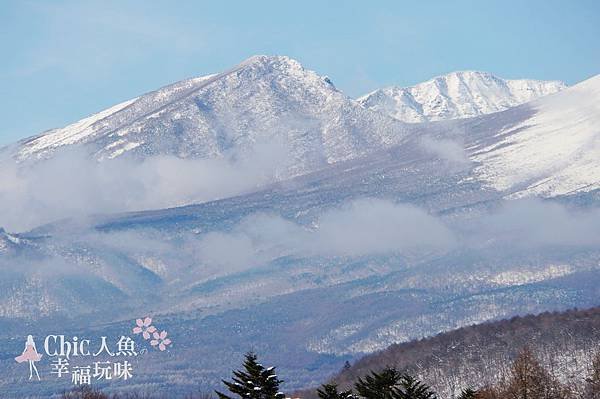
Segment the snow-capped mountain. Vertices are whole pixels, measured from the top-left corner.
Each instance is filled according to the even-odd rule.
[[[437,77],[411,87],[400,87],[394,86],[376,90],[358,99],[359,103],[366,108],[377,111],[402,121],[412,123],[462,118],[468,118],[501,111],[546,95],[557,92],[565,88],[565,84],[559,81],[544,81],[523,79],[509,80],[499,78],[489,73],[473,71],[460,71]]]
[[[12,157],[20,162],[50,158],[63,150],[82,148],[92,158],[103,161],[128,157],[137,159],[160,155],[171,155],[180,158],[209,159],[250,152],[258,144],[275,142],[281,148],[286,160],[276,172],[279,179],[314,171],[336,162],[357,158],[401,143],[409,138],[426,134],[429,124],[402,123],[475,117],[504,110],[540,97],[557,92],[566,87],[560,81],[504,80],[484,72],[458,72],[436,78],[409,88],[389,88],[378,90],[356,101],[349,98],[335,88],[329,79],[304,68],[295,60],[281,56],[254,56],[226,72],[182,81],[119,104],[61,129],[55,129],[21,142],[10,149]],[[471,148],[467,154],[482,162],[478,175],[490,182],[493,177],[508,173],[502,165],[518,165],[513,159],[504,161],[510,149],[503,149],[497,157],[490,146],[487,157]],[[591,183],[588,175],[576,174],[579,178],[570,178],[569,190]],[[554,173],[563,167],[554,162],[551,156],[535,168],[552,168]],[[510,185],[521,185],[532,176],[520,173]],[[521,130],[538,122],[527,119],[522,122]],[[562,115],[565,111],[549,109],[548,114]],[[533,134],[541,140],[550,140],[547,134]],[[554,121],[570,120],[559,116]],[[573,151],[582,150],[574,143]],[[535,144],[527,151],[535,151]],[[544,124],[554,130],[553,124]]]
[[[186,80],[122,103],[61,129],[56,129],[22,142],[13,155],[20,160],[44,158],[65,147],[84,146],[96,159],[103,160],[116,158],[125,155],[140,157],[155,155],[172,155],[182,158],[211,158],[220,157],[229,152],[244,152],[257,143],[280,140],[292,159],[289,172],[295,174],[315,169],[331,163],[356,157],[399,140],[402,136],[402,125],[390,118],[368,111],[336,89],[330,80],[304,68],[295,60],[282,56],[254,56],[224,73]]]
[[[433,122],[406,123],[365,107],[338,91],[329,81],[287,57],[255,56],[227,72],[183,81],[110,108],[63,129],[50,131],[6,149],[17,162],[16,170],[0,188],[0,207],[23,218],[36,211],[46,214],[56,206],[85,211],[83,217],[61,220],[18,234],[0,231],[0,347],[15,341],[6,328],[14,322],[20,335],[22,322],[34,320],[39,332],[55,330],[57,318],[63,330],[92,328],[90,320],[122,328],[117,322],[149,313],[164,320],[177,344],[170,362],[160,363],[160,371],[140,376],[142,383],[166,383],[163,379],[211,384],[235,365],[223,363],[252,346],[287,369],[290,386],[300,386],[339,369],[346,359],[399,342],[486,320],[525,313],[595,305],[599,296],[598,213],[578,204],[598,205],[600,113],[600,76],[551,95],[492,114]],[[262,141],[282,141],[290,152],[287,172],[276,181],[197,201],[180,187],[170,191],[174,183],[197,185],[204,163],[191,169],[187,162],[165,183],[146,174],[153,156],[206,159],[243,153]],[[56,166],[51,159],[71,149],[82,149],[95,165],[115,168],[84,169],[74,186],[55,177],[62,175],[71,180],[72,163]],[[106,205],[103,193],[128,200],[125,215]],[[172,195],[159,205],[140,206],[154,191]],[[543,201],[517,202],[511,199],[525,195],[549,197]],[[20,375],[0,381],[0,388],[16,386]],[[126,180],[114,179],[110,174],[129,175],[124,168],[139,169]],[[210,184],[218,184],[222,175],[209,167]],[[22,177],[42,170],[33,180]],[[573,215],[564,202],[581,212]],[[8,207],[11,192],[18,194]],[[81,201],[72,201],[83,190]]]
[[[546,197],[571,194],[580,191],[590,191],[600,188],[600,74],[592,78],[571,87],[557,94],[544,97],[523,105],[519,110],[527,110],[531,115],[515,125],[505,126],[492,134],[498,139],[496,143],[473,150],[472,159],[480,164],[476,171],[477,176],[500,190],[508,189],[515,192],[516,197],[539,195]]]

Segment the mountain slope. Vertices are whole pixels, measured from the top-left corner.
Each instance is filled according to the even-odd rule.
[[[283,376],[292,388],[306,386],[339,369],[345,360],[397,343],[483,321],[534,312],[596,305],[600,294],[598,194],[595,163],[557,199],[520,201],[508,200],[525,193],[536,180],[517,171],[531,159],[550,177],[579,164],[573,153],[593,161],[596,147],[582,144],[596,137],[597,114],[596,80],[508,110],[472,118],[408,124],[364,108],[335,89],[329,82],[285,57],[258,56],[223,74],[183,82],[138,98],[69,129],[22,142],[14,152],[26,174],[30,165],[49,170],[30,185],[48,187],[27,206],[47,212],[43,199],[67,186],[67,195],[53,199],[60,205],[78,191],[89,191],[82,208],[97,198],[95,187],[117,199],[132,199],[133,213],[98,215],[62,220],[20,234],[0,233],[0,340],[17,342],[4,327],[31,321],[40,334],[55,329],[59,319],[64,330],[82,330],[150,313],[163,320],[175,340],[171,360],[138,377],[141,383],[182,384],[193,381],[211,388],[237,363],[236,356],[252,347],[289,371]],[[147,169],[146,158],[157,156],[208,158],[242,154],[261,141],[283,141],[290,153],[286,177],[234,194],[211,197],[183,207],[142,211],[134,193],[141,179],[107,180],[106,174],[126,175],[125,167]],[[87,151],[94,165],[116,167],[100,169],[100,179],[83,169],[83,185],[55,185],[55,174],[69,177],[74,164],[67,162],[65,168],[46,168],[46,160],[74,148]],[[173,182],[196,185],[206,165],[191,169],[186,161],[164,185],[150,178],[149,191],[140,190],[142,197],[169,190]],[[562,137],[555,127],[568,127],[568,136],[583,137],[565,152],[535,152],[537,144],[560,148]],[[21,376],[16,372],[1,383],[11,387]],[[2,209],[21,217],[14,202]],[[547,132],[534,140],[527,135],[531,130]],[[15,187],[28,194],[17,173]],[[0,201],[5,201],[6,186],[0,184]],[[192,203],[178,196],[172,203]]]
[[[527,346],[537,355],[544,366],[548,368],[555,377],[573,387],[581,386],[584,378],[590,374],[593,359],[600,347],[600,307],[584,310],[573,310],[520,317],[465,327],[421,340],[394,345],[376,353],[361,358],[349,368],[342,371],[333,379],[343,387],[350,387],[355,380],[373,370],[379,370],[387,366],[394,366],[401,370],[409,370],[434,387],[442,398],[456,397],[462,389],[469,387],[479,388],[496,384],[521,349]],[[307,392],[301,397],[314,397],[314,393]]]
[[[570,194],[579,191],[591,191],[600,187],[600,74],[559,93],[538,99],[519,107],[524,112],[529,111],[532,115],[516,124],[504,127],[492,133],[496,143],[471,150],[472,159],[480,165],[475,172],[479,178],[500,190],[510,190],[515,192],[514,197],[537,195],[548,197]]]
[[[516,80],[505,80],[488,73],[472,71],[460,71],[437,77],[414,86],[405,88],[393,86],[377,90],[358,99],[358,102],[368,109],[374,110],[393,117],[401,121],[413,123],[471,117],[501,111],[545,95],[557,92],[565,88],[564,84],[558,81]]]
[[[139,214],[148,221],[147,228],[161,233],[153,233],[156,243],[167,243],[180,237],[195,236],[230,229],[246,216],[261,212],[272,212],[310,227],[320,214],[347,201],[370,197],[390,199],[400,203],[411,203],[432,213],[446,215],[463,208],[467,214],[477,214],[478,208],[484,204],[518,196],[527,190],[531,181],[528,176],[520,177],[509,185],[495,185],[505,176],[496,172],[509,173],[498,167],[487,167],[500,162],[508,156],[514,156],[510,163],[499,166],[514,167],[519,173],[521,164],[535,160],[535,164],[545,167],[544,172],[563,174],[571,168],[586,168],[586,163],[579,165],[569,153],[557,161],[558,152],[545,159],[546,151],[537,155],[543,158],[536,160],[531,153],[518,153],[537,146],[520,144],[519,139],[531,129],[555,130],[556,124],[568,120],[574,136],[582,135],[585,139],[575,141],[581,143],[597,140],[598,113],[597,106],[598,78],[594,78],[555,95],[499,113],[474,118],[412,125],[402,143],[385,150],[376,150],[371,154],[328,166],[318,172],[283,182],[281,186],[269,186],[255,193],[220,201],[209,202],[186,217],[187,208],[159,212],[169,223],[151,212]],[[35,253],[35,258],[66,258],[60,262],[77,265],[75,269],[92,265],[96,277],[126,294],[133,296],[137,289],[133,280],[119,278],[118,268],[129,271],[125,275],[146,277],[150,288],[155,289],[155,284],[167,283],[164,287],[169,298],[170,282],[180,278],[178,267],[170,273],[167,267],[171,255],[178,254],[176,263],[196,265],[199,261],[195,252],[185,253],[179,248],[150,256],[137,248],[120,248],[114,257],[105,257],[114,250],[104,243],[92,249],[81,240],[79,231],[63,236],[60,230],[69,228],[69,224],[62,222],[57,233],[44,238],[46,231],[34,234],[34,243],[40,242],[39,253],[24,245],[21,251]],[[365,336],[351,342],[340,341],[324,347],[324,351],[343,352],[362,351],[382,345],[382,340]],[[582,180],[570,181],[565,193],[592,192],[599,167],[590,167],[587,174],[579,174]],[[457,163],[452,159],[448,159],[440,149],[449,143],[465,153],[465,161]],[[12,235],[0,235],[2,252],[19,253],[20,246]],[[597,160],[597,146],[574,146],[574,151],[585,155],[584,160]],[[535,135],[549,148],[560,148],[561,135]],[[144,235],[146,226],[129,226],[129,222],[123,222],[132,233]],[[197,280],[189,279],[190,283],[216,277],[202,269]],[[15,298],[8,289],[2,304],[8,309]],[[6,262],[31,262],[30,256],[15,260],[6,258]],[[567,112],[566,116],[551,118],[554,113]],[[530,122],[544,115],[548,115],[537,124]],[[280,286],[298,290],[302,285],[292,287],[285,283]],[[578,118],[568,118],[576,110]],[[422,137],[429,137],[429,142],[423,144]],[[541,269],[552,266],[550,260]],[[557,220],[567,217],[557,213]],[[60,243],[53,243],[54,238],[60,238]],[[182,223],[188,217],[191,224]],[[239,303],[246,303],[243,295]],[[253,67],[247,73],[258,71]],[[545,278],[555,277],[551,272]],[[259,58],[266,62],[274,60]],[[69,312],[66,307],[60,311]],[[384,339],[398,339],[393,336]]]
[[[96,159],[105,160],[127,155],[140,158],[156,155],[173,155],[180,158],[218,158],[230,153],[245,153],[258,143],[277,141],[290,156],[289,174],[296,174],[315,169],[331,163],[356,157],[388,144],[401,141],[404,127],[395,120],[366,110],[337,90],[329,80],[303,68],[297,61],[281,56],[254,56],[225,73],[183,81],[123,103],[62,129],[50,131],[38,137],[23,141],[14,154],[18,160],[45,158],[64,147],[83,146]]]
[[[594,305],[599,295],[598,242],[585,243],[553,241],[531,245],[528,241],[529,231],[490,232],[476,227],[477,220],[487,226],[490,212],[496,212],[505,193],[486,188],[470,177],[473,166],[456,168],[420,147],[418,135],[411,142],[276,184],[250,194],[179,208],[90,218],[80,222],[58,222],[20,236],[20,257],[0,257],[4,288],[0,290],[0,310],[3,316],[22,321],[33,319],[42,331],[53,326],[47,322],[68,317],[80,329],[92,318],[97,322],[134,318],[149,312],[158,319],[168,318],[169,333],[178,343],[171,364],[162,363],[150,373],[138,376],[140,383],[160,383],[162,374],[177,375],[179,381],[192,381],[210,388],[237,363],[237,355],[251,347],[281,366],[289,387],[304,387],[338,370],[345,361],[389,345],[445,331],[468,324],[525,313]],[[425,242],[436,236],[418,221],[398,222],[396,207],[364,208],[359,212],[345,213],[346,205],[369,196],[425,209],[452,231],[475,229],[475,237],[457,238],[461,246],[421,251],[401,246],[413,236]],[[316,251],[305,238],[339,222],[329,238],[319,235],[327,251]],[[402,244],[389,250],[361,253],[355,249],[374,240]],[[490,125],[470,129],[474,141],[483,140]],[[332,253],[327,249],[350,241],[352,250]],[[375,218],[374,225],[361,225],[365,215]],[[515,216],[500,213],[502,221]],[[74,272],[81,280],[68,280]],[[37,309],[39,296],[46,299]],[[402,225],[408,225],[409,233],[403,233]]]
[[[256,148],[267,145],[266,153],[272,155],[277,168],[272,174],[281,179],[317,170],[336,162],[358,158],[421,136],[434,136],[443,145],[457,146],[458,156],[480,163],[475,176],[500,190],[517,191],[524,195],[539,193],[545,196],[561,195],[571,191],[590,190],[597,187],[596,165],[597,141],[594,132],[598,124],[596,102],[588,99],[597,99],[597,82],[589,81],[566,91],[564,96],[543,96],[563,89],[561,83],[526,80],[503,80],[482,72],[459,72],[440,77],[408,89],[394,89],[414,103],[427,120],[470,117],[510,108],[505,115],[482,115],[472,124],[441,125],[447,130],[441,132],[435,123],[405,124],[372,109],[379,109],[375,97],[386,96],[383,89],[356,102],[340,93],[329,80],[303,68],[298,62],[286,57],[255,56],[224,73],[182,81],[115,106],[62,129],[57,129],[24,141],[9,149],[19,162],[50,158],[63,151],[81,150],[95,160],[128,159],[145,159],[156,156],[201,159],[228,159],[258,152]],[[482,143],[470,143],[469,129],[478,123],[494,126]],[[191,201],[183,197],[165,205],[180,205]],[[503,120],[520,123],[509,128],[496,123]],[[538,100],[518,106],[514,105],[544,95]],[[528,160],[528,167],[519,167],[519,160]],[[588,105],[578,111],[577,104],[581,101]],[[428,146],[439,147],[438,141]],[[257,156],[249,156],[252,164]],[[133,209],[129,206],[116,209]]]
[[[22,241],[16,236],[12,235],[8,233],[2,228],[0,228],[0,254],[11,252],[15,250],[19,245]]]

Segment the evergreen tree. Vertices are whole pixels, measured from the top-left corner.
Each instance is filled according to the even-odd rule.
[[[324,384],[321,388],[317,390],[318,397],[321,399],[353,399],[354,396],[351,390],[348,390],[340,392],[338,390],[337,384]]]
[[[371,371],[371,374],[363,378],[359,378],[355,385],[356,390],[360,396],[366,399],[394,399],[394,389],[399,382],[402,376],[395,368],[389,368],[389,367],[378,373]]]
[[[394,399],[435,399],[436,397],[435,393],[427,385],[415,378],[407,374],[403,374],[399,382],[399,386],[394,389]]]
[[[258,363],[257,356],[251,352],[245,355],[244,370],[233,371],[232,381],[222,380],[230,392],[244,399],[284,399],[285,395],[279,391],[279,386],[283,381],[279,380],[277,376],[274,372],[274,367],[264,368],[262,364]],[[216,392],[220,399],[233,399],[232,397],[217,391]]]

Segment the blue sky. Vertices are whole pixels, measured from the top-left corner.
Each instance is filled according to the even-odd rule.
[[[600,73],[600,2],[595,1],[335,1],[103,1],[0,1],[0,120],[0,145],[55,127],[59,127],[119,102],[184,78],[222,71],[255,54],[280,54],[292,56],[308,67],[331,77],[336,86],[352,97],[386,85],[409,85],[455,70],[485,70],[507,78],[560,79],[572,84]]]

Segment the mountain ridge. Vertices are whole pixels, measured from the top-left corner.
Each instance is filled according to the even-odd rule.
[[[422,83],[407,87],[391,86],[379,89],[358,98],[357,101],[365,107],[385,114],[405,122],[414,123],[472,117],[501,111],[537,98],[563,90],[567,86],[561,81],[545,81],[529,79],[503,79],[487,72],[465,70],[453,72],[435,77]]]
[[[259,82],[273,72],[290,76],[304,83],[305,91],[322,91],[321,96],[326,99],[338,92],[341,102],[337,108],[347,108],[355,102],[337,89],[329,79],[303,67],[298,61],[286,56],[274,56],[256,55],[223,72],[184,80],[160,88],[129,100],[120,103],[61,128],[51,129],[38,135],[18,141],[19,148],[12,154],[16,159],[23,161],[29,158],[43,158],[59,148],[69,144],[87,144],[101,141],[104,136],[109,135],[113,139],[106,139],[103,147],[95,148],[92,155],[100,160],[115,158],[131,152],[142,152],[139,147],[153,147],[142,140],[128,140],[127,136],[139,129],[154,130],[151,119],[161,119],[160,114],[175,103],[181,102],[210,85],[223,80],[228,80],[230,76],[244,69],[262,70],[263,77],[258,74],[249,77]],[[489,73],[470,71],[459,71],[447,75],[443,75],[409,88],[400,88],[396,87],[379,89],[355,101],[365,108],[378,110],[378,106],[369,106],[369,98],[388,89],[405,90],[425,85],[454,76],[469,74],[476,74],[493,80],[498,78]],[[176,155],[181,157],[196,156],[221,156],[223,152],[210,143],[206,144],[214,149],[199,148],[190,151],[191,155],[181,148]],[[382,133],[371,132],[360,139],[363,143],[369,142],[392,143],[398,140],[395,134],[388,134],[384,137],[372,137]],[[506,82],[537,82],[541,85],[557,86],[546,91],[554,92],[565,86],[558,82],[549,82],[530,80],[507,80]],[[178,113],[171,112],[171,120],[164,120],[160,130],[173,130],[172,124],[176,124]],[[207,131],[201,128],[185,125],[184,130],[193,130],[196,135],[206,135]],[[352,157],[346,150],[346,154],[328,157],[328,163]],[[394,122],[375,123],[377,130],[388,129]],[[457,115],[446,115],[445,117],[423,118],[419,121],[450,119]],[[161,154],[165,152],[155,146],[145,152]],[[473,98],[467,98],[464,104],[467,108],[472,108]],[[219,123],[225,123],[221,128],[232,130],[236,128],[228,125],[221,119]],[[351,127],[337,127],[337,136]],[[196,123],[207,123],[206,117],[200,116]],[[329,115],[330,120],[339,119],[340,115]],[[513,106],[522,103],[522,99],[507,105]],[[492,109],[499,112],[509,106],[505,106]],[[402,130],[402,125],[397,125],[394,130]],[[282,88],[295,90],[293,85]],[[362,119],[382,119],[372,117],[366,118],[362,115]],[[235,112],[229,116],[239,118]],[[416,122],[409,118],[403,122]],[[532,94],[527,100],[538,97]],[[206,97],[206,93],[197,98]],[[481,115],[481,112],[469,116]],[[321,127],[326,131],[331,128]],[[389,113],[382,113],[393,117]],[[367,128],[373,130],[374,126]]]
[[[300,63],[288,57],[280,56],[254,56],[225,72],[175,83],[131,100],[63,128],[23,141],[13,156],[22,161],[31,158],[45,158],[63,146],[62,137],[72,138],[63,144],[81,144],[88,148],[91,156],[99,160],[116,158],[126,154],[141,156],[172,155],[182,158],[216,158],[225,156],[228,151],[246,151],[257,143],[283,138],[283,144],[293,160],[290,173],[295,174],[341,160],[352,158],[365,153],[371,148],[381,148],[383,143],[401,140],[403,125],[390,118],[370,113],[335,88],[329,79],[304,68]]]

